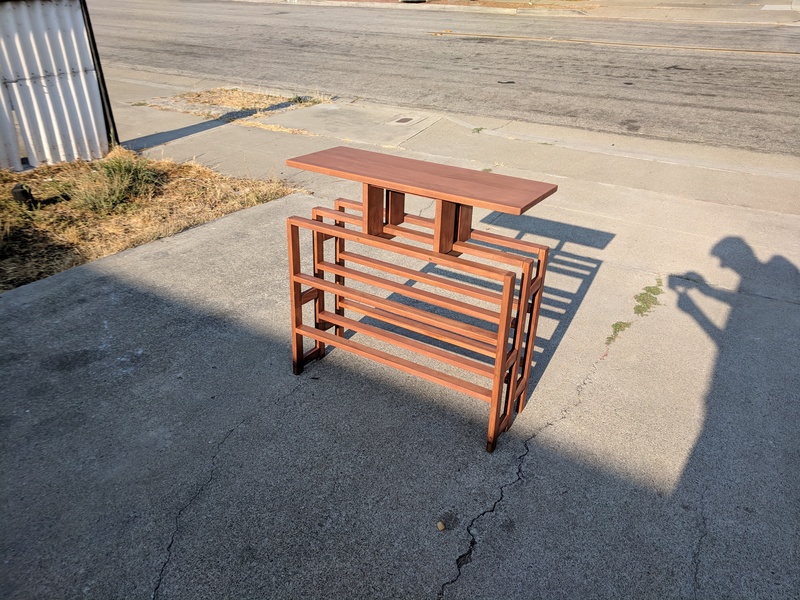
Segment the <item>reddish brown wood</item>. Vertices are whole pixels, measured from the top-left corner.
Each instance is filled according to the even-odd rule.
[[[343,299],[353,299],[370,306],[384,309],[398,315],[441,329],[456,331],[473,337],[477,340],[492,344],[496,344],[496,334],[492,331],[409,306],[358,290],[353,289],[304,274],[296,275],[296,280],[307,285],[313,286],[330,293],[337,294]]]
[[[344,327],[357,333],[364,333],[375,339],[390,342],[396,346],[416,352],[421,355],[452,365],[485,377],[492,377],[493,373],[492,365],[476,361],[411,338],[364,323],[326,312],[323,316],[325,320]]]
[[[398,225],[403,222],[405,215],[405,193],[389,190],[387,193],[387,202],[386,217],[387,224],[394,225]]]
[[[521,271],[519,295],[512,303],[515,357],[518,363],[509,375],[508,397],[511,404],[516,406],[516,413],[524,409],[532,363],[533,346],[541,301],[541,294],[549,247],[485,231],[473,230],[468,241],[454,243],[453,250],[463,256],[474,256],[514,266]],[[402,227],[386,226],[385,231],[398,237],[421,241],[432,241],[433,235]],[[435,227],[434,219],[412,215],[406,215],[404,222],[410,225],[431,229]],[[340,198],[336,203],[340,208],[360,212],[364,209],[360,203]],[[472,240],[487,243],[508,249],[502,250],[474,244]],[[514,416],[506,414],[504,428],[510,427]]]
[[[292,324],[292,343],[293,371],[296,376],[303,372],[304,359],[303,339],[297,330],[302,323],[302,286],[296,279],[301,270],[299,239],[299,228],[290,221],[287,221],[288,253],[288,259],[290,279],[290,304]]]
[[[506,404],[505,411],[503,406],[504,384],[508,371],[505,366],[505,358],[508,351],[508,344],[511,316],[513,291],[515,287],[515,275],[509,272],[504,282],[504,289],[512,291],[504,295],[504,303],[501,308],[497,354],[495,358],[491,400],[487,439],[487,451],[492,453],[495,448],[498,437],[505,424],[502,419],[506,416],[510,415],[511,407]]]
[[[498,312],[448,297],[422,290],[346,267],[341,267],[331,263],[324,262],[319,265],[322,271],[339,274],[349,279],[369,284],[377,288],[386,290],[396,294],[416,299],[434,306],[438,306],[495,324],[499,323],[500,317]]]
[[[555,185],[341,147],[288,160],[287,165],[339,176],[363,183],[363,202],[338,198],[334,209],[314,208],[311,220],[293,216],[287,220],[291,293],[293,363],[298,374],[309,360],[322,358],[327,343],[485,400],[490,404],[486,450],[494,451],[499,434],[509,428],[516,413],[524,408],[531,368],[548,255],[546,247],[472,229],[473,206],[519,215],[557,190]],[[490,388],[344,337],[346,331],[491,380]],[[463,281],[394,264],[390,259],[367,256],[371,252],[397,254],[436,265],[467,276]],[[405,193],[436,199],[437,206],[434,220],[405,214]],[[311,230],[313,245],[313,268],[310,274],[301,271],[299,229]],[[453,318],[382,297],[387,292],[451,311]],[[303,324],[302,304],[314,302],[314,327]],[[346,310],[372,318],[376,324],[357,321],[344,315]],[[334,239],[334,262],[325,259],[324,243]],[[325,310],[325,294],[334,295],[334,312]],[[490,324],[485,328],[463,321],[463,317],[480,319]],[[459,348],[487,358],[487,363],[462,355]],[[313,339],[316,347],[303,353],[303,337]],[[513,272],[485,264],[485,260],[510,266]],[[490,282],[500,283],[501,293],[485,288]],[[345,250],[345,242],[361,245],[358,251]],[[494,305],[498,310],[476,305],[476,299]],[[403,239],[422,244],[431,250],[398,241]],[[418,282],[435,291],[413,288]],[[381,290],[381,295],[365,292],[364,288]],[[454,350],[441,347],[440,342],[449,343]],[[385,276],[407,278],[404,283]],[[357,282],[358,290],[348,285],[349,281]],[[334,326],[336,336],[325,331]],[[361,212],[359,217],[345,211]]]
[[[469,205],[459,205],[458,209],[456,229],[456,241],[465,241],[470,238],[472,230],[472,221],[473,207]]]
[[[365,183],[363,187],[364,191],[364,205],[365,209],[363,213],[363,232],[373,235],[379,235],[383,233],[384,217],[384,197],[385,189],[371,185]]]
[[[452,330],[432,326],[382,309],[369,306],[347,299],[342,299],[342,305],[345,309],[380,320],[386,323],[442,341],[491,358],[496,354],[496,345],[478,340],[473,337],[464,336]]]
[[[301,335],[305,335],[312,338],[341,348],[383,364],[434,382],[483,400],[489,402],[491,398],[491,390],[471,383],[445,373],[440,372],[428,367],[347,339],[338,337],[302,324],[298,329]]]
[[[432,233],[423,232],[410,229],[406,227],[391,225],[384,225],[384,232],[393,236],[397,236],[401,237],[433,246],[434,241],[434,237]]]
[[[511,214],[520,215],[557,190],[557,185],[493,173],[489,173],[340,146],[287,160],[288,166],[335,176],[405,193],[430,198],[434,198]]]
[[[310,230],[325,233],[338,238],[374,247],[378,249],[396,253],[416,259],[436,264],[447,265],[457,270],[502,282],[508,271],[503,269],[460,258],[438,253],[393,240],[380,238],[357,231],[350,230],[309,219],[295,216],[289,217],[288,221]]]
[[[540,313],[546,272],[549,256],[549,249],[546,247],[541,247],[539,254],[539,259],[537,267],[536,286],[532,286],[534,296],[531,302],[531,312],[528,321],[528,329],[525,349],[527,353],[522,362],[523,368],[522,379],[524,383],[520,395],[518,411],[520,412],[524,409],[526,401],[526,390],[530,379],[538,321]]]
[[[458,204],[451,202],[437,199],[436,206],[433,247],[435,252],[445,254],[451,252],[453,248],[453,244],[456,240],[457,218]]]
[[[349,252],[342,253],[342,258],[360,265],[376,269],[388,273],[409,278],[420,283],[426,284],[457,293],[465,296],[499,305],[502,300],[502,295],[482,288],[456,282],[450,279],[413,270],[380,260]]]

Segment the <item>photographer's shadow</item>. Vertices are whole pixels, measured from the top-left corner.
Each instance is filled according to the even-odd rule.
[[[746,597],[749,582],[771,580],[776,586],[796,584],[799,570],[785,554],[785,548],[796,548],[800,533],[800,518],[797,509],[800,498],[800,475],[797,468],[800,414],[798,344],[800,337],[800,311],[797,306],[800,276],[796,267],[783,256],[774,256],[766,262],[760,262],[749,245],[739,237],[725,237],[712,250],[723,268],[735,270],[741,280],[734,292],[709,285],[698,272],[669,277],[669,287],[678,293],[678,307],[689,315],[717,346],[717,360],[706,400],[704,429],[694,448],[675,494],[703,508],[705,532],[698,549],[698,573],[726,573]],[[719,327],[700,307],[704,296],[729,305],[727,322]],[[698,581],[700,591],[704,582]]]

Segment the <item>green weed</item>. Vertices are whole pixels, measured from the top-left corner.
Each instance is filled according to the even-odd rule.
[[[633,309],[633,312],[640,317],[646,316],[655,306],[660,304],[658,300],[657,296],[663,293],[663,282],[661,278],[657,278],[655,286],[646,286],[641,293],[635,295],[636,304]],[[612,335],[608,336],[605,344],[610,345],[624,331],[632,326],[633,322],[623,321],[618,321],[612,325]]]
[[[74,206],[99,214],[108,214],[121,209],[134,199],[152,198],[164,181],[164,173],[152,167],[151,162],[133,153],[121,152],[112,152],[109,156],[94,163],[93,175],[83,180],[78,179],[64,182],[57,189],[60,196],[70,200]]]
[[[612,335],[607,338],[606,343],[607,345],[612,343],[619,335],[623,331],[632,326],[632,322],[618,321],[612,325]]]
[[[649,286],[645,287],[643,292],[638,294],[633,298],[638,302],[634,308],[634,313],[639,316],[645,316],[648,312],[652,310],[654,306],[659,305],[659,302],[657,296],[663,293],[662,287],[663,283],[659,277],[656,286]]]

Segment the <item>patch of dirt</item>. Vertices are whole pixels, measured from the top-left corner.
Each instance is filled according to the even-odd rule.
[[[115,148],[105,159],[88,162],[82,161],[42,166],[20,173],[0,170],[0,292],[29,283],[91,260],[170,235],[241,209],[261,204],[297,191],[278,180],[258,180],[231,178],[194,163],[177,163],[167,160],[153,161],[122,148]],[[17,186],[16,198],[12,191],[17,185],[24,186],[24,193]]]
[[[315,135],[304,130],[283,128],[279,126],[263,123],[263,120],[279,113],[321,103],[331,102],[331,98],[318,94],[289,98],[234,88],[215,88],[210,90],[191,92],[164,98],[156,98],[136,104],[166,110],[175,111],[202,117],[209,120],[216,119],[239,125],[303,135]]]

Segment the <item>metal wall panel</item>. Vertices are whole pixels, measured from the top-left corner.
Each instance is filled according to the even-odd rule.
[[[0,110],[0,167],[20,169],[21,165],[15,127],[10,111],[14,111],[30,166],[45,163],[100,158],[108,152],[108,138],[97,71],[92,56],[86,27],[79,0],[7,0],[0,2],[0,68],[2,72],[3,106]]]

